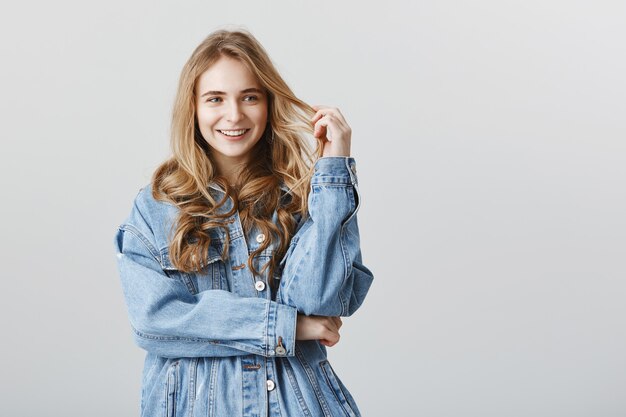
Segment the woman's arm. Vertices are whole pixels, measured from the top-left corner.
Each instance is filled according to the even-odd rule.
[[[350,316],[360,307],[368,291],[373,279],[373,274],[362,262],[357,214],[360,203],[354,157],[322,157],[315,163],[308,203],[309,216],[297,231],[284,258],[281,262],[283,266],[277,297],[277,301],[297,308],[299,312],[309,315],[336,316]]]
[[[265,299],[241,297],[225,290],[208,290],[195,295],[191,294],[181,281],[167,276],[158,260],[158,253],[151,237],[151,229],[135,204],[130,217],[118,230],[115,237],[118,268],[135,342],[139,347],[163,357],[192,357],[245,355],[250,353],[266,356],[294,356],[297,313],[295,308]],[[285,351],[281,349],[275,349],[281,344]]]

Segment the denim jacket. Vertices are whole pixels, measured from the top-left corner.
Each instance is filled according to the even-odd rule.
[[[254,228],[245,236],[237,211],[227,222],[230,243],[228,260],[222,261],[220,256],[225,238],[223,229],[212,229],[207,269],[196,273],[184,273],[173,267],[168,254],[168,235],[177,215],[177,206],[153,199],[149,184],[137,194],[130,214],[117,230],[115,238],[118,268],[135,344],[147,351],[142,373],[141,416],[208,416],[231,417],[247,416],[320,417],[361,416],[356,403],[331,366],[325,346],[318,341],[295,341],[297,313],[331,316],[350,316],[361,306],[374,277],[362,263],[356,214],[360,204],[354,157],[324,157],[316,160],[309,197],[309,215],[300,219],[296,231],[274,277],[278,282],[276,290],[267,285],[268,270],[255,278],[247,266],[247,258],[266,238]],[[276,250],[274,244],[252,259],[258,271]],[[209,190],[218,200],[225,192],[212,183]],[[233,206],[231,199],[220,209],[226,212]]]

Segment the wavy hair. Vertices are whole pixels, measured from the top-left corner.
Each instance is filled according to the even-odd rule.
[[[255,276],[269,268],[269,283],[273,284],[273,277],[278,263],[286,252],[296,226],[294,215],[306,216],[310,180],[315,160],[322,155],[321,142],[312,137],[313,127],[309,119],[316,113],[313,108],[296,97],[276,69],[262,45],[246,30],[229,30],[221,29],[212,33],[198,45],[182,69],[172,112],[171,141],[172,155],[155,170],[152,179],[153,198],[174,204],[179,210],[177,219],[170,232],[169,254],[171,263],[179,270],[186,272],[201,271],[207,266],[209,248],[211,244],[210,229],[223,228],[225,239],[221,251],[222,261],[228,258],[229,238],[227,220],[238,210],[245,235],[255,225],[267,237],[257,249],[249,255],[247,265]],[[199,77],[224,55],[241,61],[255,76],[268,96],[268,123],[262,137],[253,148],[251,162],[242,170],[236,187],[231,187],[226,179],[217,173],[217,167],[212,159],[211,149],[199,130],[196,112],[196,87]],[[269,247],[272,242],[277,242],[276,248],[268,262],[258,272],[253,262],[253,258]],[[219,185],[225,193],[218,202],[208,190],[211,183]],[[230,196],[234,204],[227,213],[218,213],[218,209],[227,202]],[[285,195],[280,189],[282,183],[290,190]],[[271,220],[275,210],[277,214],[276,224]]]

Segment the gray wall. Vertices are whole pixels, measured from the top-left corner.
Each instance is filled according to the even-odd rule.
[[[351,126],[363,200],[359,216],[364,260],[377,276],[368,298],[359,313],[344,320],[341,343],[329,350],[331,362],[366,416],[534,416],[626,416],[626,267],[625,263],[626,95],[626,6],[620,1],[460,1],[367,3],[319,1],[229,2],[111,2],[40,1],[4,7],[0,16],[2,151],[1,161],[2,293],[1,312],[3,378],[1,416],[137,416],[143,353],[132,341],[115,263],[113,234],[130,209],[132,198],[167,154],[170,111],[179,71],[195,46],[211,31],[229,24],[245,26],[260,39],[295,92],[310,104],[338,105]]]

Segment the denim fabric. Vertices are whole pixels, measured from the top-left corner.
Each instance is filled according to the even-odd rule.
[[[267,284],[267,271],[256,279],[247,267],[248,255],[261,245],[264,237],[254,228],[245,236],[237,211],[228,221],[230,241],[229,256],[225,262],[219,257],[226,237],[223,229],[211,230],[212,241],[208,256],[208,267],[200,273],[186,273],[179,271],[171,264],[168,252],[170,232],[177,217],[177,209],[174,205],[152,199],[150,184],[141,189],[136,197],[130,215],[118,228],[115,238],[118,268],[135,343],[146,351],[142,381],[140,412],[142,416],[218,416],[222,417],[265,416],[304,417],[361,416],[356,403],[328,362],[326,347],[316,341],[295,341],[297,313],[333,316],[350,316],[360,307],[373,280],[372,272],[362,263],[356,214],[360,204],[354,157],[324,157],[316,160],[309,198],[309,216],[300,219],[295,234],[274,278],[278,280],[276,291]],[[254,265],[259,270],[272,255],[276,246],[271,246],[253,259]],[[219,200],[224,191],[212,184],[209,191]],[[233,206],[230,198],[221,210],[227,211]]]

